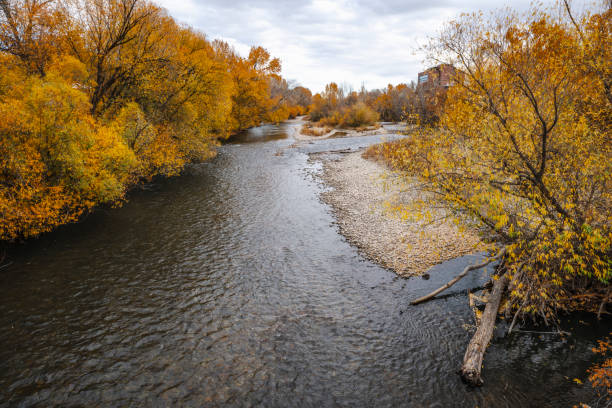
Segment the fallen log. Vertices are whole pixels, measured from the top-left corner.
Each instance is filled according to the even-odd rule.
[[[412,305],[416,305],[422,303],[431,299],[443,291],[451,287],[461,279],[467,275],[470,271],[482,268],[499,259],[505,254],[507,248],[503,248],[498,254],[493,257],[488,259],[484,262],[466,267],[462,272],[450,281],[443,286],[428,294],[411,302]]]
[[[509,280],[506,274],[494,281],[493,287],[477,330],[469,344],[465,354],[461,371],[461,377],[467,383],[473,386],[479,386],[483,384],[481,376],[484,354],[493,334],[494,327],[503,293],[508,285]]]

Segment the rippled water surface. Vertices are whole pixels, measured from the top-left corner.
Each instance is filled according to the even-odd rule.
[[[184,176],[153,184],[145,191],[134,193],[124,208],[99,211],[80,224],[68,226],[14,251],[0,273],[0,406],[136,406],[389,407],[393,406],[462,407],[558,407],[592,399],[589,388],[573,385],[569,379],[581,376],[594,359],[589,349],[607,329],[603,324],[575,322],[576,334],[565,339],[548,334],[520,333],[494,340],[485,358],[485,386],[475,391],[466,387],[456,374],[471,334],[463,326],[474,321],[462,290],[482,284],[486,271],[477,272],[459,284],[451,295],[414,308],[408,302],[438,286],[478,256],[469,256],[446,263],[431,270],[431,279],[402,279],[365,259],[339,235],[329,208],[318,199],[323,188],[315,177],[320,165],[308,160],[308,152],[357,148],[378,141],[380,137],[345,138],[294,145],[295,122],[253,129],[224,146],[213,161],[190,168]]]

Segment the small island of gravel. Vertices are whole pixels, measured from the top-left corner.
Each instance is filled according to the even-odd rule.
[[[405,188],[405,184],[384,165],[362,157],[362,151],[346,153],[318,154],[310,157],[323,163],[321,178],[331,189],[321,194],[322,200],[331,206],[336,217],[340,231],[350,243],[359,248],[365,256],[404,277],[420,275],[436,264],[477,251],[481,243],[479,236],[475,230],[462,230],[450,220],[429,223],[425,221],[403,220],[397,211],[390,209],[399,205],[406,205],[416,198],[415,192]]]

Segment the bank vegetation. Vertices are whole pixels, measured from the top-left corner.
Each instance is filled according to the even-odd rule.
[[[59,225],[76,220],[83,213],[98,205],[115,205],[121,203],[130,188],[157,175],[168,176],[177,175],[186,164],[212,158],[219,141],[238,131],[267,122],[275,122],[306,113],[312,95],[307,88],[292,86],[280,76],[281,63],[261,47],[253,47],[247,57],[240,56],[226,42],[209,40],[204,34],[177,22],[162,8],[146,0],[0,0],[0,179],[0,241],[11,241],[35,236]]]

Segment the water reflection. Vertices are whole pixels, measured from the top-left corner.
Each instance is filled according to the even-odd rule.
[[[280,124],[270,124],[245,130],[238,133],[239,134],[234,135],[228,139],[227,144],[231,144],[254,143],[286,139],[290,137],[294,128],[284,123]]]

